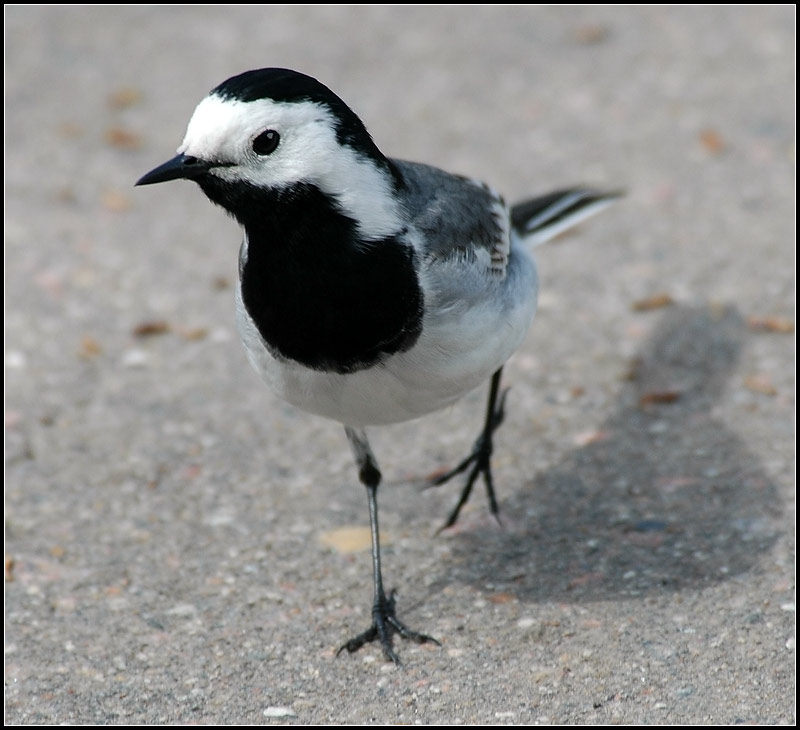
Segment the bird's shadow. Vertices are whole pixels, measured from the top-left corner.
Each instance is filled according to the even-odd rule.
[[[713,417],[712,411],[739,356],[745,332],[744,322],[734,308],[677,307],[667,311],[637,358],[614,413],[598,428],[594,439],[566,455],[556,466],[535,476],[528,486],[501,504],[502,514],[509,516],[505,529],[472,529],[452,534],[447,583],[456,580],[487,590],[509,592],[521,600],[593,601],[625,598],[650,592],[700,587],[751,569],[778,538],[777,518],[781,508],[778,490],[741,439]]]

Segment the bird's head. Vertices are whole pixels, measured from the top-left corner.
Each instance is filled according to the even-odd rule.
[[[342,210],[358,222],[364,233],[386,236],[387,221],[395,219],[392,191],[398,181],[392,164],[378,149],[358,116],[335,94],[314,78],[288,69],[269,68],[244,72],[221,83],[196,107],[176,156],[143,176],[136,184],[146,185],[180,179],[195,180],[210,198],[242,220],[236,205],[241,195],[250,200],[258,197],[258,192],[289,193],[298,186],[313,186],[332,198]]]

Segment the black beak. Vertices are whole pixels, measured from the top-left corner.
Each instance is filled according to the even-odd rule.
[[[159,183],[177,179],[192,179],[201,175],[219,164],[214,164],[195,157],[180,154],[142,176],[134,185],[138,186]]]

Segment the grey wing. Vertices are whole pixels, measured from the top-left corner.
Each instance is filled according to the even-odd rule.
[[[419,237],[418,247],[429,261],[455,259],[467,261],[485,260],[490,272],[501,277],[505,275],[510,251],[510,213],[502,197],[485,184],[476,180],[451,174],[423,164],[392,160],[406,184],[402,192],[403,205],[411,226]]]

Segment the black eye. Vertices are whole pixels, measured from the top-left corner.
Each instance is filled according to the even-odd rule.
[[[271,154],[278,146],[280,139],[279,134],[273,130],[266,130],[257,136],[253,141],[252,146],[255,153],[263,156]]]

